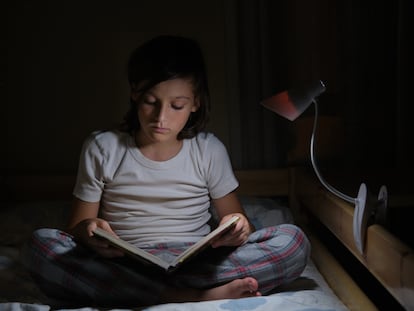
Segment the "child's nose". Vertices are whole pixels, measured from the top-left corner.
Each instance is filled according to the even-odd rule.
[[[167,105],[166,105],[163,104],[159,105],[157,110],[156,113],[156,117],[158,121],[162,121],[165,120],[167,113]]]

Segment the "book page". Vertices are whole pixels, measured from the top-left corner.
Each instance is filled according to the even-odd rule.
[[[140,260],[144,260],[157,265],[167,270],[169,267],[171,265],[160,258],[145,251],[123,240],[100,228],[94,229],[94,234],[109,241],[113,246],[117,247],[122,250]]]
[[[183,262],[187,259],[201,250],[205,247],[208,246],[211,241],[231,229],[236,223],[241,218],[237,216],[233,216],[233,217],[223,224],[218,227],[200,240],[194,244],[181,254],[175,259],[172,265],[175,267]]]

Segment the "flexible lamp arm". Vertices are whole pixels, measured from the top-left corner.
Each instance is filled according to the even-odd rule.
[[[365,238],[369,220],[375,214],[375,219],[385,223],[388,197],[387,188],[382,186],[379,193],[378,198],[374,198],[368,191],[364,183],[361,184],[356,198],[345,195],[326,182],[319,171],[315,158],[315,140],[318,118],[318,104],[315,98],[326,90],[323,81],[317,80],[298,88],[293,88],[287,91],[284,91],[263,100],[261,104],[268,109],[291,121],[293,121],[303,113],[312,103],[314,104],[315,114],[311,137],[310,148],[311,163],[314,171],[322,185],[329,191],[338,197],[354,205],[355,207],[353,218],[353,232],[355,244],[359,252],[363,255],[364,249]]]
[[[317,100],[313,99],[314,108],[315,110],[315,114],[312,132],[311,138],[310,149],[311,163],[316,174],[319,180],[325,188],[326,188],[331,192],[342,199],[350,203],[354,204],[356,199],[346,195],[336,189],[325,181],[320,172],[316,164],[315,155],[315,138],[317,126],[318,116],[318,105]]]

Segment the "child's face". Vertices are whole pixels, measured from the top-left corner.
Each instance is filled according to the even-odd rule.
[[[141,96],[142,95],[133,91],[132,98],[138,105],[138,117],[140,124],[140,131],[139,136],[147,142],[165,142],[177,140],[177,135],[184,127],[191,113],[198,109],[193,90],[193,86],[190,80],[179,78],[162,82],[158,84]]]

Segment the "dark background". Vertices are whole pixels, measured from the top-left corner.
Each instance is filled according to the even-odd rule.
[[[21,0],[1,4],[6,23],[4,28],[0,85],[2,107],[1,122],[6,138],[0,156],[0,174],[75,174],[81,142],[93,130],[111,127],[119,122],[127,108],[129,91],[125,76],[125,63],[131,50],[151,37],[161,34],[175,34],[193,37],[199,41],[205,53],[211,90],[213,110],[209,128],[227,145],[235,169],[283,167],[292,163],[287,152],[302,143],[302,150],[307,150],[308,140],[295,137],[295,132],[302,121],[291,123],[263,109],[258,103],[265,97],[308,79],[323,79],[328,89],[319,98],[321,114],[333,119],[340,129],[336,137],[337,126],[322,125],[319,134],[321,138],[319,149],[329,148],[330,161],[322,157],[319,163],[327,174],[339,169],[354,170],[358,179],[366,171],[375,172],[378,183],[391,183],[395,189],[411,179],[413,151],[413,102],[411,96],[412,49],[408,48],[414,36],[412,24],[413,6],[412,1],[362,1],[300,0],[278,1],[224,1],[220,0],[198,1],[183,0],[169,1],[31,1]],[[397,176],[398,186],[383,173],[386,169]],[[309,109],[301,119],[312,118],[313,109]],[[326,142],[322,137],[329,134],[334,137]]]

